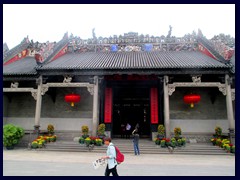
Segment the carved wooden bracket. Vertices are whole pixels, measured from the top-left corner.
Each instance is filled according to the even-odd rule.
[[[201,76],[199,75],[195,76],[192,76],[192,81],[195,83],[201,83]]]
[[[42,87],[41,90],[41,95],[43,95],[48,91],[48,87]]]
[[[10,84],[12,85],[9,87],[14,88],[18,88],[19,84],[18,82],[14,82]]]
[[[226,87],[224,86],[218,86],[220,92],[222,92],[225,97],[226,95]]]
[[[170,97],[175,90],[175,86],[172,86],[168,88],[168,94]]]
[[[37,100],[37,91],[31,91],[31,93],[34,99]]]
[[[63,84],[64,83],[70,83],[72,81],[72,77],[70,76],[64,76]]]
[[[92,87],[87,87],[87,89],[92,96],[94,93],[94,88]]]

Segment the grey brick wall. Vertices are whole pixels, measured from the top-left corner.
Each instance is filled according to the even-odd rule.
[[[183,131],[188,132],[202,132],[206,133],[212,131],[217,124],[223,126],[223,130],[226,131],[228,127],[226,107],[226,97],[220,92],[216,92],[216,97],[214,103],[211,102],[208,88],[195,88],[193,91],[201,95],[201,101],[192,108],[183,102],[183,97],[186,92],[189,92],[189,88],[176,88],[176,90],[170,97],[170,108],[171,132],[175,126],[181,125]],[[50,95],[46,94],[43,96],[42,103],[42,107],[40,127],[44,131],[49,123],[53,123],[60,132],[62,130],[67,131],[80,131],[81,125],[88,125],[91,132],[92,118],[93,97],[87,90],[87,88],[56,88],[56,100],[54,103]],[[3,102],[4,124],[7,122],[11,122],[19,125],[27,129],[33,129],[35,113],[35,104],[36,102],[30,93],[14,93],[11,102],[8,102],[8,98],[4,95]],[[66,94],[74,92],[81,95],[81,101],[73,107],[64,101],[64,97]]]
[[[217,91],[216,92],[215,96],[216,95],[214,103],[211,102],[210,95],[211,89],[209,88],[193,88],[192,90],[189,88],[176,88],[176,91],[169,97],[170,103],[169,102],[170,110],[170,119],[200,119],[204,120],[213,119],[219,120],[220,119],[227,119],[226,102],[226,96],[224,96],[221,92]],[[190,92],[194,92],[198,93],[201,97],[201,98],[200,102],[195,105],[194,108],[190,108],[190,105],[185,104],[183,100],[184,95]]]

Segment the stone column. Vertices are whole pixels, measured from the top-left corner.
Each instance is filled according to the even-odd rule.
[[[36,105],[35,118],[35,122],[34,129],[37,134],[39,134],[40,122],[41,111],[42,99],[41,91],[42,89],[42,77],[41,75],[37,81],[38,86],[37,95]]]
[[[94,85],[93,100],[93,120],[92,124],[93,122],[92,127],[92,136],[96,136],[97,134],[97,128],[99,123],[98,110],[98,87],[99,87],[98,83],[99,85],[98,80],[98,76],[94,76]]]
[[[231,90],[231,85],[229,75],[226,74],[225,77],[226,93],[226,100],[227,114],[229,126],[229,135],[231,142],[235,144],[235,139],[234,141],[235,135],[235,125],[233,113],[232,99]]]
[[[170,122],[169,107],[169,102],[168,87],[168,76],[164,76],[164,87],[163,85],[164,89],[164,123],[166,135],[166,138],[170,138]]]

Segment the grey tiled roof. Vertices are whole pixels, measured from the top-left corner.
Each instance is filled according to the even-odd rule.
[[[207,56],[200,52],[192,52],[186,51],[188,52],[108,52],[96,53],[92,52],[84,53],[80,53],[76,54],[70,53],[63,56],[54,61],[48,63],[39,68],[42,70],[61,69],[76,69],[93,70],[110,69],[114,70],[128,69],[153,69],[176,68],[227,68],[228,66]]]
[[[37,74],[36,69],[35,71],[36,64],[37,66],[36,61],[34,57],[27,57],[22,59],[7,65],[4,65],[3,68],[3,75],[33,75]]]

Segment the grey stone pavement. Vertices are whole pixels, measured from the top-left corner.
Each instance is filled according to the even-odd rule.
[[[235,176],[235,156],[225,155],[227,156],[211,155],[190,155],[168,154],[145,154],[138,156],[131,154],[125,154],[125,161],[117,168],[119,176]],[[98,158],[105,155],[104,153],[82,152],[64,152],[42,151],[22,149],[7,150],[3,149],[3,176],[104,176],[105,166],[102,166],[97,169],[93,168],[92,162]]]

